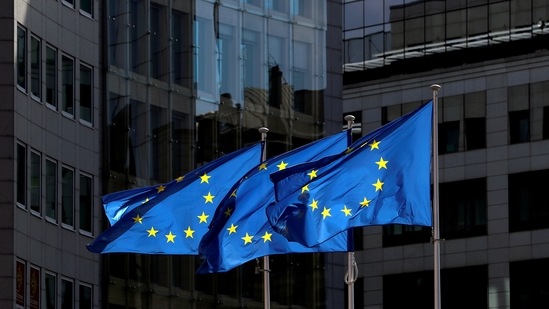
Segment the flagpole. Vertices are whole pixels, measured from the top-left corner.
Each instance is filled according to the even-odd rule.
[[[347,254],[347,273],[345,277],[345,282],[348,286],[348,291],[347,295],[348,299],[348,309],[354,309],[354,283],[356,280],[356,275],[357,275],[354,271],[354,267],[355,263],[354,258],[354,252],[349,251]],[[343,118],[347,121],[347,128],[352,131],[352,126],[354,122],[355,117],[351,115],[348,115]],[[350,235],[352,232],[352,228],[348,232]]]
[[[269,257],[264,255],[263,260],[263,267],[262,272],[263,270],[264,288],[264,309],[270,309],[270,274]],[[262,127],[258,129],[261,134],[261,139],[264,143],[266,140],[267,133],[269,129],[265,127]],[[266,142],[263,149],[261,161],[263,162],[266,161]]]
[[[439,217],[439,183],[438,176],[439,172],[438,163],[438,115],[437,111],[438,105],[438,92],[441,86],[436,84],[430,86],[433,92],[433,121],[432,119],[433,126],[432,130],[433,132],[432,139],[433,167],[433,225],[432,240],[434,248],[434,290],[434,309],[441,309],[440,288],[440,246]]]

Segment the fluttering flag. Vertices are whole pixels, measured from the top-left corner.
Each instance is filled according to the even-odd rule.
[[[264,143],[258,143],[223,156],[185,175],[165,184],[141,189],[132,189],[109,195],[106,201],[121,213],[120,218],[110,227],[98,236],[92,243],[87,245],[88,250],[95,253],[113,253],[174,254],[197,255],[199,241],[206,231],[220,201],[230,190],[235,183],[247,172],[261,162],[261,155]],[[107,215],[110,220],[117,217]],[[117,212],[113,211],[111,215]]]
[[[253,169],[236,184],[231,193],[224,198],[217,210],[209,230],[203,237],[199,247],[199,254],[204,259],[197,272],[204,273],[225,272],[253,259],[270,255],[292,253],[331,252],[343,252],[352,251],[352,239],[348,239],[347,232],[334,236],[332,240],[316,247],[310,248],[289,241],[281,235],[274,232],[265,215],[265,209],[274,199],[274,187],[269,178],[270,173],[301,163],[342,152],[347,148],[350,137],[350,131],[348,130],[308,144],[263,162]]]
[[[432,226],[432,215],[430,199],[430,178],[432,123],[433,107],[430,101],[414,111],[387,124],[364,136],[351,145],[345,153],[310,162],[272,174],[271,179],[275,185],[276,201],[266,208],[266,214],[274,230],[290,240],[308,246],[317,246],[344,231],[354,227],[395,224],[427,226]]]

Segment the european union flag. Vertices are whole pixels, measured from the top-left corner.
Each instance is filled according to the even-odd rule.
[[[122,216],[126,211],[142,204],[143,202],[152,200],[166,188],[166,183],[161,185],[144,187],[135,188],[111,193],[104,196],[102,198],[103,205],[106,217],[109,221],[110,225],[114,225]]]
[[[114,197],[120,197],[118,205],[126,205],[122,215],[112,226],[102,233],[87,247],[89,251],[97,253],[112,253],[116,252],[154,254],[183,254],[194,255],[198,254],[198,245],[201,238],[208,229],[209,224],[220,201],[229,191],[234,184],[249,170],[261,162],[262,143],[257,144],[223,156],[185,175],[165,184],[148,188],[123,191],[109,196],[108,203],[115,203]]]
[[[197,272],[202,273],[225,272],[255,258],[276,254],[318,252],[344,252],[351,251],[347,236],[347,232],[341,233],[328,242],[316,247],[310,248],[290,242],[279,234],[275,233],[267,220],[265,209],[274,199],[273,183],[269,179],[269,174],[275,171],[283,170],[290,166],[342,152],[347,148],[351,132],[347,130],[311,143],[263,162],[252,170],[237,183],[233,189],[231,194],[227,195],[221,203],[212,221],[210,229],[203,237],[199,247],[199,253],[204,260]]]
[[[354,227],[395,224],[431,226],[430,181],[432,110],[432,102],[429,102],[413,112],[391,122],[358,140],[344,153],[288,169],[271,175],[271,179],[275,184],[277,202],[267,206],[266,213],[274,230],[293,241],[309,246],[316,246],[328,240],[335,235]]]

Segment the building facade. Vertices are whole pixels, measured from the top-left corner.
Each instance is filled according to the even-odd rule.
[[[267,126],[267,157],[279,154],[341,130],[342,115],[341,6],[340,1],[208,0],[60,0],[30,1],[1,1],[0,6],[0,65],[2,69],[0,137],[5,146],[0,151],[2,197],[0,211],[0,308],[263,308],[264,287],[261,261],[252,261],[230,272],[210,275],[194,274],[201,260],[196,256],[167,256],[124,254],[97,255],[87,251],[86,245],[107,227],[100,197],[110,192],[167,182],[225,154],[261,140],[258,128]],[[345,304],[344,254],[297,254],[270,257],[270,297],[273,308],[339,308]]]
[[[437,116],[438,139],[433,144],[438,149],[439,174],[439,209],[441,245],[441,281],[440,288],[442,308],[541,308],[549,303],[549,286],[546,281],[549,268],[549,202],[545,194],[549,169],[549,67],[548,34],[549,6],[546,1],[530,0],[526,1],[512,0],[412,1],[402,0],[366,1],[344,1],[344,113],[356,116],[355,130],[364,134],[410,111],[433,98],[432,84],[439,84]],[[386,226],[362,228],[362,250],[357,251],[357,260],[361,275],[356,285],[363,286],[363,293],[356,296],[361,308],[434,308],[434,261],[431,229],[411,226]]]

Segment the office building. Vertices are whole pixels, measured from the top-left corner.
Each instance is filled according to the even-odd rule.
[[[337,1],[293,0],[289,1],[257,0],[190,1],[182,0],[31,0],[25,1],[2,1],[0,5],[0,65],[2,69],[0,123],[3,146],[0,155],[2,161],[0,222],[0,308],[193,308],[232,307],[263,308],[264,287],[260,261],[252,261],[230,272],[210,275],[195,275],[200,259],[196,256],[116,254],[102,256],[88,252],[85,246],[107,227],[100,197],[110,192],[167,182],[225,154],[260,140],[259,127],[268,127],[267,156],[279,154],[341,130],[342,110],[341,3]],[[345,254],[336,254],[301,254],[270,257],[270,294],[273,308],[341,308],[345,301],[344,266]]]
[[[440,298],[443,308],[542,308],[549,302],[549,287],[547,283],[549,252],[548,200],[545,193],[549,168],[549,65],[548,36],[549,5],[546,1],[532,0],[386,1],[344,1],[344,113],[356,116],[355,131],[364,134],[410,111],[433,98],[432,84],[442,86],[438,92],[437,125],[438,139],[434,143],[438,153],[440,240]],[[356,295],[361,308],[434,308],[434,261],[431,229],[411,226],[364,227],[362,244],[364,250],[357,250],[357,260],[361,275],[356,285],[364,286],[362,295]]]

